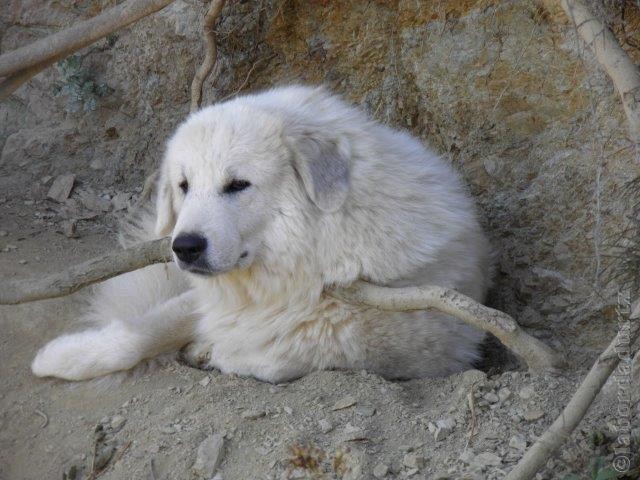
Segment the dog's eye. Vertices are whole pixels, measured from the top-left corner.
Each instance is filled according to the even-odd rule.
[[[227,194],[239,192],[251,186],[250,182],[246,180],[233,179],[224,186],[223,191],[224,194]]]
[[[183,180],[179,185],[179,187],[185,195],[188,191],[189,187],[187,180]]]

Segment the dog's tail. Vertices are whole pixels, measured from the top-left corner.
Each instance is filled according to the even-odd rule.
[[[32,365],[32,372],[38,376],[52,376],[73,380],[81,380],[101,376],[112,372],[130,369],[141,361],[167,351],[176,350],[188,342],[192,334],[195,305],[186,280],[174,264],[158,264],[115,277],[96,286],[89,299],[89,305],[81,319],[93,325],[91,329],[56,338],[39,351]],[[155,215],[152,207],[146,207],[125,222],[121,229],[120,242],[123,246],[156,238],[154,231]]]

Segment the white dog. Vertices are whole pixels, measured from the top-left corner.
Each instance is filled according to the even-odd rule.
[[[275,382],[287,381],[318,369],[368,369],[389,378],[439,376],[466,369],[477,359],[482,333],[449,316],[432,312],[391,313],[341,302],[322,292],[331,285],[346,286],[359,279],[387,286],[434,284],[453,288],[481,302],[489,282],[489,246],[477,220],[473,202],[453,170],[409,135],[378,124],[323,89],[294,86],[276,89],[210,106],[188,117],[169,142],[159,179],[155,236],[172,235],[175,264],[153,266],[109,280],[97,288],[88,317],[100,324],[98,328],[59,337],[39,351],[31,368],[36,375],[81,380],[131,368],[144,359],[185,347],[187,359],[201,366]],[[136,236],[138,240],[154,238],[153,232]]]

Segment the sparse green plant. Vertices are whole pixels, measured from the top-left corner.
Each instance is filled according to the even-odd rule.
[[[100,83],[96,82],[94,76],[82,66],[83,61],[81,55],[73,55],[64,59],[57,63],[57,68],[61,75],[62,81],[54,85],[53,95],[57,97],[66,97],[67,101],[65,107],[65,111],[69,113],[75,113],[81,110],[84,112],[90,112],[96,109],[98,100],[113,93],[114,90],[105,83]]]

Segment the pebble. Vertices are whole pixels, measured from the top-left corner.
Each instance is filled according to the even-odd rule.
[[[519,434],[514,434],[511,438],[509,442],[509,447],[519,451],[524,451],[526,448],[527,443],[525,437]]]
[[[365,440],[366,437],[362,428],[354,426],[349,423],[347,423],[344,428],[343,435],[343,441],[354,441]]]
[[[350,407],[356,404],[357,403],[355,399],[351,396],[347,396],[336,402],[332,408],[333,411],[345,409]]]
[[[429,431],[433,434],[436,441],[441,441],[447,437],[452,431],[455,427],[456,424],[454,418],[444,418],[446,419],[441,419],[434,422],[429,422],[428,427]]]
[[[328,433],[334,428],[331,422],[327,419],[322,419],[318,421],[318,422],[321,432],[325,434]]]
[[[29,262],[26,260],[22,259],[17,262],[21,265],[25,265]]]
[[[495,403],[499,402],[500,399],[499,399],[498,395],[492,392],[487,392],[483,397],[487,402],[491,403]]]
[[[403,465],[409,468],[414,468],[419,470],[425,467],[425,458],[417,455],[413,453],[409,453],[404,456],[403,461]]]
[[[242,419],[253,420],[266,416],[266,412],[262,410],[246,410],[241,415]]]
[[[381,479],[385,477],[389,471],[389,470],[388,466],[382,463],[380,463],[375,466],[373,470],[373,474],[375,478]]]
[[[483,469],[489,466],[498,466],[502,464],[502,458],[490,452],[482,452],[474,457],[470,464],[471,468],[478,468]]]
[[[64,175],[60,175],[55,178],[47,193],[47,197],[59,203],[64,202],[69,196],[73,187],[75,180],[75,174],[66,174]]]
[[[503,402],[507,400],[511,397],[511,390],[506,387],[504,387],[499,390],[497,394],[500,402]]]
[[[124,416],[120,415],[116,415],[111,418],[110,423],[109,423],[112,430],[116,432],[123,428],[126,422],[126,418]]]
[[[208,376],[206,376],[198,382],[201,386],[205,387],[208,386],[211,380],[212,379]]]
[[[201,478],[211,479],[215,473],[222,459],[224,444],[224,437],[221,435],[216,433],[208,437],[202,441],[198,448],[195,462],[192,468],[192,471]]]
[[[534,388],[531,386],[525,386],[520,389],[520,390],[518,394],[520,398],[524,400],[528,400],[530,399],[534,396],[535,392]]]
[[[371,417],[375,415],[376,411],[375,407],[374,407],[370,405],[358,405],[360,406],[356,407],[355,414],[364,417]]]
[[[525,411],[523,415],[523,418],[528,421],[533,421],[539,419],[544,416],[544,411],[538,408],[530,408]]]

